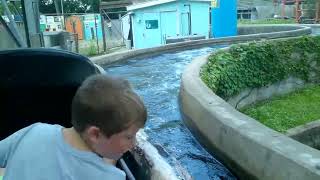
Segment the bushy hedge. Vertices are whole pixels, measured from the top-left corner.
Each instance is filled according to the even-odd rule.
[[[310,60],[316,60],[318,65],[320,62],[320,36],[313,37],[311,36],[307,36],[303,37],[283,40],[274,40],[270,41],[254,42],[247,44],[235,45],[231,46],[229,50],[225,51],[218,51],[210,56],[207,64],[201,69],[201,78],[217,95],[225,99],[238,94],[246,88],[259,88],[285,79],[291,75],[292,76],[300,78],[304,80],[309,81]]]

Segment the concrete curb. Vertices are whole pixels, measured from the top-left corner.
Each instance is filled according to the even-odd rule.
[[[221,160],[241,179],[271,179],[292,180],[297,179],[312,180],[320,178],[320,152],[308,146],[302,144],[292,139],[265,126],[253,119],[239,112],[222,99],[214,94],[202,81],[199,76],[200,69],[207,61],[207,56],[196,59],[187,67],[182,76],[180,92],[180,107],[186,123],[198,139],[210,152],[214,154]]]
[[[300,24],[300,25],[308,27],[313,27],[320,28],[320,24]]]
[[[300,126],[287,130],[286,135],[304,144],[319,150],[320,148],[320,120],[316,120]]]
[[[291,37],[306,35],[310,34],[312,31],[310,27],[293,25],[275,25],[281,27],[288,27],[287,31],[255,34],[235,36],[221,38],[201,40],[188,41],[184,42],[175,43],[157,47],[151,48],[133,50],[113,53],[96,57],[90,58],[94,63],[101,65],[109,64],[133,58],[143,58],[161,54],[165,52],[170,52],[182,50],[193,49],[212,45],[227,44],[236,43],[266,39],[271,39]],[[245,26],[248,28],[255,28],[255,26]],[[292,28],[296,28],[293,31]]]

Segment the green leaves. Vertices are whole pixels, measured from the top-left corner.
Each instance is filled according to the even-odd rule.
[[[291,75],[301,78],[307,81],[309,80],[310,62],[311,57],[317,58],[316,61],[320,63],[320,37],[305,36],[305,37],[283,40],[257,42],[253,42],[248,44],[234,45],[227,51],[219,51],[211,55],[207,64],[203,68],[200,74],[202,79],[216,94],[225,99],[227,99],[239,93],[246,88],[259,88],[282,80]]]

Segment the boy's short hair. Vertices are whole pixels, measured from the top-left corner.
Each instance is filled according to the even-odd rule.
[[[147,117],[146,109],[142,101],[136,93],[132,89],[128,81],[120,78],[111,77],[104,74],[100,74],[91,76],[84,81],[77,91],[72,102],[72,119],[71,123],[77,132],[83,133],[88,126],[95,126],[101,129],[104,134],[109,137],[126,129],[133,124],[143,127],[146,121]]]

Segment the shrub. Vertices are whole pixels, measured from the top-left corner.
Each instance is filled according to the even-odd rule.
[[[218,51],[210,56],[207,64],[202,69],[200,73],[202,80],[219,96],[225,99],[227,99],[239,93],[246,88],[259,88],[285,79],[290,76],[297,77],[309,82],[310,61],[313,57],[319,65],[320,61],[320,36],[313,37],[309,36],[303,36],[305,37],[294,38],[283,40],[274,40],[270,41],[254,42],[247,44],[235,45],[231,46],[229,50],[225,51]]]
[[[91,41],[89,46],[88,55],[89,56],[93,56],[98,54],[96,45],[94,41]]]

